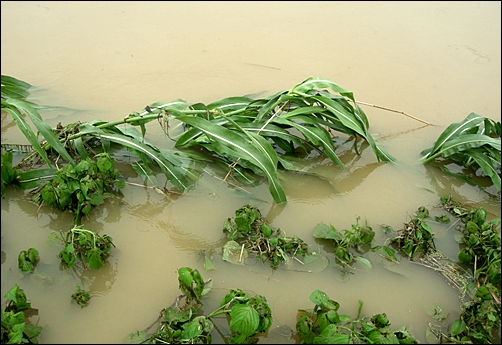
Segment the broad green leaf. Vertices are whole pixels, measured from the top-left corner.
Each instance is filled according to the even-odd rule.
[[[331,227],[328,225],[322,222],[317,225],[316,226],[313,231],[313,236],[314,238],[318,238],[325,239],[329,231],[330,232],[331,231]]]
[[[188,341],[192,340],[202,334],[203,330],[203,326],[200,324],[199,319],[195,319],[191,321],[191,322],[183,324],[183,328],[184,328],[180,336],[182,341],[183,340]]]
[[[451,326],[451,335],[454,336],[461,334],[466,328],[466,326],[465,322],[461,319],[458,319],[454,321]]]
[[[230,329],[234,332],[242,335],[251,336],[255,333],[259,326],[260,317],[257,311],[249,306],[244,304],[237,304],[232,307],[230,314],[231,319],[230,324]]]
[[[187,287],[190,289],[192,289],[193,278],[191,269],[186,267],[185,267],[178,269],[178,278],[180,286],[180,289],[183,284],[183,288]]]
[[[328,257],[317,252],[313,252],[311,253],[307,253],[304,257],[303,263],[304,262],[303,270],[311,272],[320,272],[327,268],[330,262]]]
[[[233,264],[241,265],[245,265],[245,262],[248,256],[248,251],[245,249],[242,250],[242,246],[237,243],[236,241],[230,240],[223,247],[223,254],[222,259]]]
[[[354,261],[355,261],[360,264],[365,269],[363,270],[370,271],[372,267],[372,266],[369,260],[366,259],[362,257],[358,256],[359,257],[354,257]]]

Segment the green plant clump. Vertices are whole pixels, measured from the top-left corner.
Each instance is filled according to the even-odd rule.
[[[309,298],[315,305],[313,310],[305,310],[299,309],[299,316],[296,325],[297,334],[300,336],[301,344],[348,344],[357,343],[368,344],[416,344],[418,343],[404,327],[396,331],[392,331],[390,327],[390,323],[385,313],[377,314],[370,318],[369,320],[365,317],[360,318],[363,303],[359,300],[359,309],[356,319],[348,315],[338,313],[339,303],[331,299],[323,292],[319,290],[315,290]]]
[[[356,224],[353,224],[351,230],[338,231],[332,224],[328,225],[321,222],[314,228],[313,237],[317,239],[323,239],[332,241],[334,247],[335,259],[343,268],[352,265],[356,260],[368,267],[371,267],[370,261],[360,256],[355,256],[352,251],[353,250],[359,253],[363,253],[368,250],[374,238],[375,233],[371,227],[367,225],[361,226],[359,224],[360,217],[356,217]]]
[[[71,296],[72,300],[74,300],[80,307],[84,307],[88,305],[89,302],[91,297],[88,291],[81,289],[80,285],[76,285],[75,291]]]
[[[92,207],[102,204],[105,198],[116,196],[109,191],[119,193],[121,188],[125,186],[125,181],[119,178],[119,173],[114,166],[114,160],[109,154],[104,153],[96,155],[97,161],[90,158],[81,161],[74,167],[71,165],[67,165],[57,171],[55,178],[33,196],[33,200],[40,204],[43,202],[56,208],[62,210],[68,210],[75,213],[75,224],[78,224],[82,215],[87,216],[90,212]]]
[[[8,300],[5,309],[2,310],[1,321],[1,344],[24,344],[28,343],[33,344],[38,344],[38,337],[43,330],[43,327],[31,325],[28,321],[25,312],[31,309],[31,304],[27,300],[25,293],[18,285],[16,285],[8,291],[5,296]]]
[[[227,219],[224,224],[223,232],[226,233],[229,240],[224,246],[224,250],[223,259],[235,264],[243,262],[242,257],[246,258],[249,252],[256,254],[263,262],[270,262],[275,269],[282,263],[287,263],[293,258],[300,256],[304,256],[308,254],[308,245],[300,238],[296,236],[288,237],[282,235],[281,229],[273,230],[269,223],[263,218],[260,211],[256,207],[246,204],[235,211],[235,217]]]
[[[84,268],[88,267],[94,269],[100,269],[111,253],[111,248],[115,246],[111,237],[105,234],[106,235],[101,236],[88,229],[84,229],[83,226],[76,226],[71,229],[64,236],[62,232],[51,232],[48,239],[49,241],[58,240],[62,241],[64,244],[64,248],[58,255],[64,268],[75,268],[77,260],[81,262]]]
[[[434,144],[432,148],[425,149],[421,153],[423,157],[422,164],[429,163],[435,160],[441,162],[453,162],[465,170],[461,173],[454,173],[445,166],[439,166],[444,172],[461,178],[469,181],[469,176],[476,174],[478,170],[491,179],[500,194],[501,190],[501,123],[480,116],[474,113],[470,113],[463,121],[450,124],[440,135]]]
[[[230,332],[227,336],[227,340],[232,344],[252,344],[257,342],[256,336],[269,330],[272,323],[272,316],[271,309],[265,297],[258,295],[251,296],[238,289],[231,289],[220,302],[220,307],[206,316],[200,310],[201,304],[200,299],[211,290],[207,285],[210,281],[204,283],[198,270],[187,267],[178,269],[178,278],[180,290],[184,292],[171,306],[162,310],[158,320],[144,330],[133,333],[127,335],[127,340],[131,343],[142,343],[155,344],[159,343],[180,344],[211,344],[212,340],[211,333],[215,327],[211,319],[219,315],[227,315],[229,320]],[[158,322],[157,330],[152,334],[146,333]],[[185,304],[181,307],[178,302],[185,296]]]
[[[25,273],[28,272],[33,272],[36,266],[40,259],[38,250],[34,248],[30,248],[26,251],[24,250],[20,252],[19,256],[18,257],[18,266],[21,271]]]
[[[471,299],[463,304],[460,318],[453,323],[449,335],[441,334],[437,337],[441,340],[458,343],[468,342],[493,344],[494,334],[501,329],[501,256],[500,219],[487,220],[487,212],[482,208],[472,208],[468,209],[448,196],[441,197],[441,203],[445,209],[453,215],[461,219],[463,225],[456,228],[463,233],[461,241],[462,247],[458,255],[459,262],[472,266],[475,282],[470,284],[470,289],[474,291]]]

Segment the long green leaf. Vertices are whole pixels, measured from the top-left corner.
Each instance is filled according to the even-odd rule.
[[[501,150],[501,142],[500,138],[492,138],[485,135],[479,134],[465,134],[450,140],[446,141],[435,153],[430,155],[427,159],[422,162],[425,163],[439,156],[447,157],[472,148],[480,147],[484,145],[488,145],[494,148],[499,151]]]
[[[474,113],[470,113],[463,121],[457,123],[453,123],[448,126],[441,134],[436,141],[432,148],[422,151],[424,161],[422,162],[424,163],[431,160],[426,158],[432,155],[435,155],[445,143],[449,140],[459,136],[463,133],[467,131],[480,124],[484,119],[484,118]]]
[[[185,175],[182,173],[166,159],[162,153],[145,143],[128,136],[121,134],[117,134],[107,133],[100,129],[88,124],[84,124],[80,126],[80,133],[88,135],[93,135],[103,140],[108,140],[114,142],[138,152],[139,155],[143,155],[152,161],[155,161],[161,169],[169,181],[182,192],[186,190],[191,186]]]
[[[100,134],[99,137],[107,139],[111,141],[133,149],[141,152],[157,163],[168,179],[172,184],[182,192],[185,192],[190,186],[190,184],[186,177],[175,167],[156,151],[147,145],[128,137],[112,134]]]
[[[27,123],[17,108],[11,105],[4,106],[4,101],[2,101],[2,109],[11,115],[17,126],[25,136],[35,150],[49,167],[52,167],[52,165],[46,154],[45,150],[43,149],[38,141],[36,136],[31,128]]]
[[[148,185],[149,183],[154,185],[158,185],[158,182],[155,176],[155,175],[149,166],[143,162],[132,162],[132,167],[138,174],[142,179],[145,185]]]
[[[17,177],[20,187],[25,190],[35,188],[45,184],[55,178],[57,169],[52,168],[46,169],[33,170],[25,172],[20,172]]]
[[[274,119],[275,122],[280,123],[288,124],[294,127],[299,131],[315,146],[322,145],[325,153],[337,166],[344,167],[344,165],[338,157],[335,152],[333,143],[327,131],[322,128],[315,126],[315,122],[311,119],[307,117],[303,116],[298,116],[294,117],[305,122],[314,125],[308,126],[304,125],[282,118],[282,115]]]
[[[473,150],[469,152],[469,156],[473,158],[483,171],[489,176],[499,192],[501,191],[501,178],[496,169],[497,166],[500,171],[500,163],[494,159],[480,152],[472,152]]]
[[[35,126],[47,142],[66,162],[70,163],[74,166],[76,165],[74,161],[66,150],[63,145],[58,138],[49,125],[43,121],[39,113],[32,107],[27,103],[21,100],[9,99],[5,101],[16,107],[28,115]]]
[[[29,83],[25,82],[13,77],[4,75],[1,75],[0,77],[1,83],[2,85],[6,85],[15,86],[19,87],[23,89],[28,89],[32,86]]]
[[[236,132],[230,130],[201,118],[186,116],[178,116],[177,119],[197,128],[202,131],[222,149],[225,147],[229,149],[231,154],[247,161],[259,168],[265,175],[269,182],[269,189],[277,205],[286,201],[286,197],[277,175],[277,166],[273,166],[269,158],[262,151]],[[225,151],[221,153],[225,156]]]
[[[231,111],[234,111],[246,108],[253,100],[251,98],[243,97],[230,97],[208,104],[206,109],[212,110],[217,108],[221,110],[223,113],[227,113]]]

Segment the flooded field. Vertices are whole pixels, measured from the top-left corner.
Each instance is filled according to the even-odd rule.
[[[249,95],[260,97],[287,90],[309,77],[327,78],[353,93],[370,121],[369,131],[377,143],[395,157],[400,164],[379,163],[369,147],[358,156],[348,143],[336,149],[346,167],[342,169],[323,156],[297,162],[312,175],[285,173],[280,176],[288,201],[277,206],[265,181],[244,193],[205,173],[191,190],[170,200],[152,188],[145,188],[126,157],[119,158],[117,166],[128,182],[120,199],[106,201],[83,220],[85,227],[112,237],[116,246],[104,268],[75,273],[59,269],[59,248],[46,242],[50,231],[69,230],[73,225],[73,216],[31,202],[29,193],[10,188],[2,200],[1,227],[1,296],[3,305],[6,292],[17,283],[25,292],[33,307],[38,309],[37,324],[43,328],[39,343],[124,343],[127,334],[147,328],[179,294],[177,270],[182,267],[194,268],[213,283],[213,289],[204,300],[206,311],[214,310],[230,288],[265,296],[273,309],[273,328],[287,324],[294,332],[298,309],[314,308],[308,296],[318,288],[340,304],[340,313],[356,316],[360,300],[364,302],[362,313],[367,316],[385,312],[395,331],[404,325],[419,342],[426,343],[425,331],[432,320],[427,312],[438,303],[449,312],[451,323],[461,313],[459,294],[439,273],[402,259],[394,272],[375,262],[371,270],[342,276],[332,263],[323,270],[306,273],[298,263],[275,270],[255,259],[242,266],[222,261],[223,225],[244,204],[254,205],[274,228],[281,228],[289,236],[299,236],[314,250],[325,250],[311,235],[320,221],[347,230],[358,221],[375,229],[374,245],[383,245],[386,237],[381,230],[382,223],[399,230],[421,205],[433,210],[441,196],[451,194],[456,201],[487,209],[490,218],[500,218],[500,193],[493,187],[482,190],[446,175],[436,168],[420,164],[420,151],[430,147],[449,124],[461,121],[472,112],[500,122],[501,108],[501,2],[23,2],[1,2],[1,73],[33,84],[29,100],[48,107],[40,113],[50,126],[95,120],[116,121],[155,102],[169,102],[176,99],[207,104],[227,97]],[[436,247],[454,260],[460,248],[449,225],[434,224]],[[1,144],[28,144],[8,114],[1,112]],[[41,260],[33,275],[20,273],[17,260],[19,251],[37,247]],[[167,150],[173,147],[156,121],[147,124],[147,140]],[[78,283],[92,294],[91,303],[80,309],[70,297]],[[204,271],[204,262],[198,253],[212,249],[214,270]],[[223,318],[212,343],[222,343],[229,326]],[[286,337],[267,341],[292,343],[296,340]],[[427,125],[402,114],[403,112],[432,124]],[[371,105],[397,110],[389,111]]]

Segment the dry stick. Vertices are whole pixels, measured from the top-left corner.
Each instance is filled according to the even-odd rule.
[[[240,255],[239,257],[239,261],[237,262],[241,263],[242,261],[242,257],[244,249],[245,244],[243,242],[241,249]]]
[[[370,106],[381,109],[394,112],[399,113],[414,119],[420,122],[424,123],[428,125],[431,125],[431,123],[425,121],[408,114],[404,112],[388,108],[380,106],[367,103],[359,101],[355,101],[355,103],[365,105]]]

